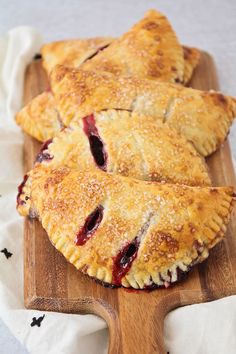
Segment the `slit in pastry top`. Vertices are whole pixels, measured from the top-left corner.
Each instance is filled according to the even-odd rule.
[[[110,110],[92,114],[77,121],[72,122],[69,127],[60,132],[53,140],[44,153],[48,153],[54,159],[41,161],[42,164],[55,168],[62,166],[84,169],[95,167],[107,172],[118,174],[143,180],[185,184],[190,185],[210,185],[211,182],[208,174],[207,167],[205,163],[195,150],[192,145],[176,132],[166,125],[147,116],[142,116],[122,110]]]
[[[150,225],[153,215],[154,214],[150,213],[147,218],[145,222],[136,236],[132,241],[127,243],[119,252],[113,259],[113,270],[112,272],[113,284],[120,286],[123,278],[129,271],[131,267],[133,262],[136,258],[138,254],[139,247],[142,240],[145,236],[147,232]]]
[[[109,47],[110,43],[105,45],[104,45],[99,48],[97,48],[97,50],[87,58],[86,59],[84,62],[84,63],[92,59],[93,58],[99,53],[105,49]]]
[[[107,167],[107,154],[105,150],[104,144],[99,134],[98,129],[97,129],[94,115],[91,115],[84,118],[83,119],[83,126],[84,132],[87,136],[89,141],[91,153],[92,153],[94,160],[98,167],[105,171],[106,171]]]
[[[179,268],[184,272],[188,271],[191,267],[207,258],[210,249],[223,238],[233,205],[234,194],[232,187],[206,188],[144,182],[114,174],[105,173],[99,169],[79,170],[74,170],[63,167],[59,169],[52,169],[39,163],[30,173],[19,197],[20,201],[24,199],[26,203],[17,207],[21,215],[30,215],[30,205],[40,220],[50,239],[57,249],[72,263],[83,272],[94,278],[113,285],[145,289],[152,287],[166,286],[179,280]],[[81,246],[76,245],[75,240],[79,231]],[[104,211],[97,207],[104,206]]]
[[[92,109],[97,112],[110,109],[121,109],[130,110],[140,115],[150,116],[166,124],[170,127],[178,132],[194,145],[195,149],[203,156],[207,156],[214,152],[224,141],[231,124],[236,114],[236,99],[232,97],[226,96],[218,92],[206,92],[198,90],[145,79],[139,79],[135,77],[115,77],[106,73],[82,71],[83,70],[73,70],[59,66],[53,70],[51,77],[51,83],[56,103],[64,124],[68,126],[72,119],[78,120],[82,117],[89,115]]]
[[[78,233],[75,240],[75,244],[78,246],[81,246],[85,244],[92,236],[95,232],[99,226],[103,218],[103,214],[104,208],[101,204],[86,218],[84,225]]]
[[[137,256],[138,250],[140,244],[140,240],[136,237],[133,241],[125,245],[120,251],[114,259],[113,272],[112,271],[113,279],[113,284],[120,286],[121,284],[122,278],[127,274],[131,267],[134,260]]]

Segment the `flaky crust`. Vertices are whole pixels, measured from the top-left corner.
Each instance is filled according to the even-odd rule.
[[[58,132],[60,128],[58,117],[58,113],[56,109],[56,104],[51,93],[47,91],[32,100],[16,115],[16,121],[19,126],[21,126],[22,130],[36,139],[42,142],[54,137]],[[95,39],[81,40],[68,40],[55,42],[44,45],[41,51],[43,55],[43,65],[49,75],[52,69],[58,64],[63,64],[68,67],[74,68],[79,67],[86,57],[94,54],[100,48],[110,41],[108,38],[93,38]],[[193,71],[199,61],[200,53],[196,48],[183,47],[185,53],[188,53],[185,55],[184,78],[184,83],[186,83],[190,80]]]
[[[39,165],[31,171],[19,198],[21,204],[18,210],[23,215],[29,214],[38,216],[51,241],[55,246],[76,268],[93,277],[110,284],[143,289],[152,286],[167,286],[178,279],[179,270],[186,271],[192,266],[206,258],[209,251],[224,235],[232,206],[232,187],[209,188],[191,187],[145,182],[106,173],[99,170],[79,171],[64,168],[52,170]],[[94,215],[94,211],[100,207],[99,223],[83,242],[78,243],[78,236],[85,227],[88,216]]]
[[[126,74],[153,79],[173,82],[186,83],[189,79],[194,68],[197,64],[198,60],[198,51],[193,48],[181,47],[174,32],[169,23],[166,17],[158,12],[150,10],[141,21],[136,24],[133,28],[120,38],[115,40],[109,37],[102,38],[79,39],[59,41],[46,44],[41,48],[41,52],[43,59],[43,65],[49,76],[52,69],[58,64],[74,68],[78,67],[85,63],[82,67],[102,71],[107,71],[117,75],[122,75]],[[55,136],[58,131],[58,115],[52,104],[53,99],[50,93],[45,93],[33,101],[17,115],[16,120],[23,130],[40,141],[44,141]]]
[[[36,139],[43,142],[55,136],[61,129],[63,125],[58,112],[56,108],[56,104],[53,96],[51,92],[47,91],[37,96],[33,99],[20,111],[16,115],[15,119],[17,124],[21,126],[22,130],[30,135]]]
[[[57,134],[60,128],[60,119],[53,96],[50,92],[47,91],[32,100],[16,115],[16,121],[19,126],[21,126],[22,130],[36,139],[42,142],[52,138]],[[68,67],[74,68],[79,67],[85,58],[92,55],[103,46],[104,46],[109,42],[109,38],[93,38],[95,39],[81,40],[83,39],[59,41],[47,44],[43,46],[41,51],[43,55],[43,65],[49,75],[52,69],[58,64],[63,64]],[[184,85],[190,80],[193,71],[199,61],[200,53],[196,48],[183,47],[185,55],[184,78]]]
[[[183,46],[184,58],[185,63],[184,68],[184,74],[183,83],[186,84],[189,82],[192,76],[194,70],[197,66],[200,60],[201,54],[201,53],[198,49],[185,46]]]
[[[87,60],[97,54],[101,49],[102,51],[104,47],[108,47],[114,39],[110,38],[103,37],[99,38],[78,39],[58,41],[45,44],[41,49],[41,52],[43,60],[43,66],[49,76],[53,68],[57,65],[62,65],[73,68],[77,68]],[[200,53],[199,49],[183,46],[184,60],[184,73],[183,82],[185,85],[189,81],[196,66],[198,65],[200,57]]]
[[[102,110],[111,109],[121,109],[133,111],[141,115],[151,116],[165,123],[183,135],[187,140],[192,142],[197,150],[201,155],[206,156],[212,153],[222,144],[226,137],[236,112],[236,101],[235,99],[213,91],[206,92],[171,84],[131,77],[115,77],[108,73],[104,73],[92,72],[66,68],[58,65],[53,71],[51,77],[51,83],[57,106],[63,121],[66,126],[70,123],[72,119],[77,119]]]
[[[90,60],[81,65],[82,70],[90,70],[105,71],[117,75],[133,75],[141,78],[156,79],[165,81],[182,83],[184,74],[184,63],[183,50],[170,24],[165,16],[155,10],[151,10],[146,13],[144,18],[131,28],[131,29],[118,39],[114,40],[109,47],[99,53]]]
[[[193,146],[189,143],[175,131],[171,129],[167,126],[151,117],[139,116],[135,113],[124,111],[109,110],[98,113],[86,118],[73,122],[68,128],[61,131],[38,157],[42,164],[51,168],[57,168],[63,166],[67,166],[74,169],[78,168],[83,169],[88,169],[96,166],[105,170],[110,173],[115,173],[139,179],[190,185],[211,185],[205,162],[196,151]],[[87,136],[85,129],[87,122],[91,123],[93,128],[95,128],[98,139],[103,145],[103,150],[97,148],[93,153],[90,144],[90,138],[92,135]],[[103,164],[96,159],[96,153],[102,157]]]
[[[109,45],[113,40],[111,37],[99,37],[101,38],[78,39],[67,40],[59,41],[54,42],[43,45],[41,49],[41,53],[43,58],[43,66],[49,75],[52,69],[58,64],[64,65],[70,67],[78,67],[85,61],[96,53],[101,49]]]

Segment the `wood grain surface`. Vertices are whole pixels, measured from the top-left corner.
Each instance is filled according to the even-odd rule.
[[[171,310],[180,306],[213,300],[236,293],[236,232],[235,209],[225,239],[213,249],[207,261],[195,267],[184,281],[170,288],[152,291],[131,291],[123,288],[115,289],[105,288],[95,282],[75,269],[51,244],[46,233],[37,220],[25,219],[24,238],[24,265],[25,307],[32,309],[66,312],[71,313],[94,313],[105,319],[109,327],[109,354],[139,354],[166,353],[163,341],[163,325],[165,315]],[[207,159],[210,172],[214,185],[236,185],[232,164],[229,145],[226,141],[223,147]],[[212,58],[206,53],[202,53],[201,61],[189,86],[201,89],[218,89],[216,70]],[[25,103],[47,87],[47,79],[39,61],[35,61],[28,68],[26,72],[25,95]],[[25,172],[31,168],[40,144],[28,136],[25,136],[24,155]]]

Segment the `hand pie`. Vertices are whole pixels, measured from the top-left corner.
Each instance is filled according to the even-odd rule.
[[[71,168],[89,169],[96,166],[101,169],[110,173],[117,173],[126,176],[133,177],[138,179],[192,185],[206,186],[211,184],[207,171],[206,165],[203,159],[199,156],[194,147],[176,132],[167,126],[151,117],[139,116],[135,113],[123,111],[110,110],[91,115],[74,122],[67,128],[63,130],[51,141],[46,142],[43,146],[37,158],[37,161],[51,168],[57,168],[63,166],[67,166]]]
[[[127,75],[157,80],[182,83],[184,75],[184,59],[183,50],[170,24],[165,16],[155,10],[151,10],[146,13],[144,18],[135,25],[121,37],[113,41],[105,50],[101,51],[95,56],[81,65],[82,70],[101,71],[109,72],[117,76],[122,76]]]
[[[173,85],[153,83],[149,80],[138,80],[130,77],[114,79],[112,75],[70,70],[58,66],[53,72],[52,81],[58,101],[56,102],[51,92],[45,92],[34,99],[16,115],[16,121],[24,131],[40,141],[45,141],[57,135],[63,125],[68,125],[73,117],[79,118],[90,114],[91,112],[114,108],[132,110],[142,115],[150,115],[171,126],[193,143],[200,154],[207,156],[216,150],[224,140],[231,124],[236,111],[236,104],[234,99],[215,92],[203,92],[187,88],[182,89]],[[60,104],[62,116],[65,124],[62,124],[56,105]]]
[[[80,39],[59,41],[46,44],[41,48],[41,52],[43,59],[43,66],[49,76],[51,71],[57,64],[61,64],[70,67],[79,67],[82,63],[98,53],[98,52],[106,47],[111,43],[113,39],[108,37],[107,38],[102,38]]]
[[[229,220],[232,207],[232,187],[207,188],[151,183],[111,174],[98,170],[81,171],[64,168],[51,170],[39,164],[26,176],[23,184],[19,187],[18,204],[18,210],[21,215],[38,216],[52,243],[76,268],[93,277],[112,286],[122,286],[140,289],[163,286],[167,287],[179,280],[181,273],[186,272],[194,265],[206,259],[210,249],[221,240],[226,230],[226,225]]]
[[[118,40],[114,41],[114,46],[110,54],[110,48],[107,54],[106,50],[106,49],[113,40],[112,38],[99,38],[79,40],[61,41],[47,44],[42,47],[41,51],[43,58],[43,65],[47,72],[49,74],[56,64],[61,64],[71,67],[77,67],[89,59],[89,66],[90,68],[96,55],[102,50],[106,52],[105,57],[113,60],[113,52],[118,45],[127,46],[127,40],[133,42],[133,36],[137,45],[137,52],[142,53],[146,47],[145,55],[149,55],[151,49],[152,58],[146,58],[147,63],[144,65],[149,65],[149,60],[152,66],[155,56],[153,56],[153,47],[155,42],[155,47],[158,52],[158,65],[164,68],[159,68],[159,73],[161,76],[157,79],[172,81],[175,79],[179,82],[180,80],[175,73],[178,63],[171,66],[171,72],[167,73],[170,68],[169,55],[176,47],[178,53],[181,51],[185,58],[183,80],[181,79],[184,83],[188,82],[191,76],[193,71],[199,60],[200,54],[197,49],[184,47],[180,49],[174,34],[166,18],[162,15],[154,11],[150,11],[131,31]],[[60,128],[60,120],[57,111],[53,106],[53,99],[51,93],[45,93],[34,100],[16,116],[16,120],[23,130],[40,141],[44,141],[55,136]],[[132,57],[137,62],[137,66],[141,66],[142,72],[143,58],[140,59],[140,55],[136,55]],[[127,65],[122,58],[120,65],[125,67],[121,70],[122,74],[127,72]],[[128,54],[127,61],[132,59],[129,55],[130,44],[125,50],[125,55]],[[156,36],[156,31],[161,34],[161,39],[157,41]],[[170,57],[176,59],[179,63],[179,55]],[[165,45],[168,40],[171,46]],[[144,47],[141,51],[140,48],[143,43]],[[141,71],[139,76],[144,76]],[[130,68],[134,68],[133,62]],[[102,66],[100,70],[105,70]],[[174,46],[172,41],[176,42]],[[121,57],[124,58],[124,52]],[[121,54],[122,48],[119,53]],[[157,67],[155,62],[155,68]],[[173,74],[173,68],[175,69]],[[131,72],[129,68],[128,72]]]
[[[25,132],[41,142],[47,141],[57,135],[57,134],[64,125],[63,125],[58,112],[56,108],[56,103],[54,97],[50,91],[46,91],[30,101],[22,110],[17,113],[15,118],[17,123]],[[191,75],[193,68],[194,67],[190,65],[186,65],[186,73],[185,77],[187,81]],[[53,58],[48,60],[47,64],[47,68],[55,66],[52,64],[57,60]],[[60,52],[60,48],[62,41],[58,43],[59,48],[56,52]],[[50,45],[46,45],[45,52],[47,47],[49,46],[48,50],[50,53]],[[190,54],[188,57],[189,59],[195,56]],[[51,47],[56,46],[55,42]],[[50,58],[49,53],[46,58]],[[192,50],[193,49],[189,49],[191,54]]]
[[[78,68],[82,64],[88,60],[90,60],[102,50],[106,48],[112,43],[113,39],[111,38],[93,38],[89,39],[78,39],[58,41],[46,44],[41,48],[41,52],[43,59],[43,66],[49,76],[53,68],[57,65],[62,65],[73,68]],[[200,58],[200,53],[199,49],[183,46],[184,60],[184,73],[183,82],[184,84],[188,83],[196,66],[198,65]]]
[[[167,124],[172,128],[176,130],[188,140],[192,142],[197,150],[201,155],[206,156],[214,152],[223,142],[229,130],[231,124],[236,113],[236,100],[232,98],[213,91],[206,92],[171,84],[151,80],[147,80],[130,77],[115,77],[107,73],[90,72],[77,69],[70,69],[62,66],[58,66],[52,71],[51,80],[51,84],[57,107],[64,125],[68,126],[72,119],[77,120],[94,112],[109,109],[121,109],[133,111],[141,115],[151,116]]]
[[[45,141],[55,136],[64,126],[61,120],[58,112],[56,108],[56,104],[53,96],[50,91],[46,91],[32,99],[21,111],[16,114],[15,119],[17,124],[20,125],[23,130],[31,136],[40,141]]]

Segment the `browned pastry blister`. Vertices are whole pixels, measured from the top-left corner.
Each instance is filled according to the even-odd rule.
[[[141,181],[104,172],[98,169],[80,170],[72,170],[65,167],[58,169],[54,169],[38,164],[29,174],[19,189],[18,202],[18,211],[23,215],[37,216],[53,244],[75,267],[83,272],[112,286],[122,286],[140,289],[163,286],[167,287],[179,279],[179,274],[188,271],[191,267],[207,258],[210,249],[223,238],[230,215],[233,199],[233,192],[231,187],[208,188],[153,183]]]
[[[73,119],[77,120],[94,112],[109,109],[120,109],[132,111],[142,115],[150,116],[167,124],[173,129],[175,129],[189,141],[193,143],[198,152],[203,156],[207,156],[212,153],[222,144],[226,137],[232,122],[236,114],[236,100],[233,98],[214,91],[207,92],[172,84],[164,83],[156,81],[140,79],[132,77],[115,77],[108,73],[90,72],[77,69],[71,69],[61,66],[57,66],[53,71],[51,77],[51,84],[57,107],[64,125],[68,126]]]
[[[184,184],[189,185],[204,185],[206,186],[211,184],[204,159],[197,153],[191,143],[187,142],[185,138],[161,122],[157,121],[151,117],[143,116],[139,116],[135,113],[126,111],[109,110],[93,114],[78,120],[71,123],[69,127],[61,131],[52,141],[48,141],[43,147],[38,156],[37,161],[51,168],[57,168],[63,166],[67,166],[73,168],[88,169],[95,166],[110,173],[117,173],[122,175],[144,180]]]

